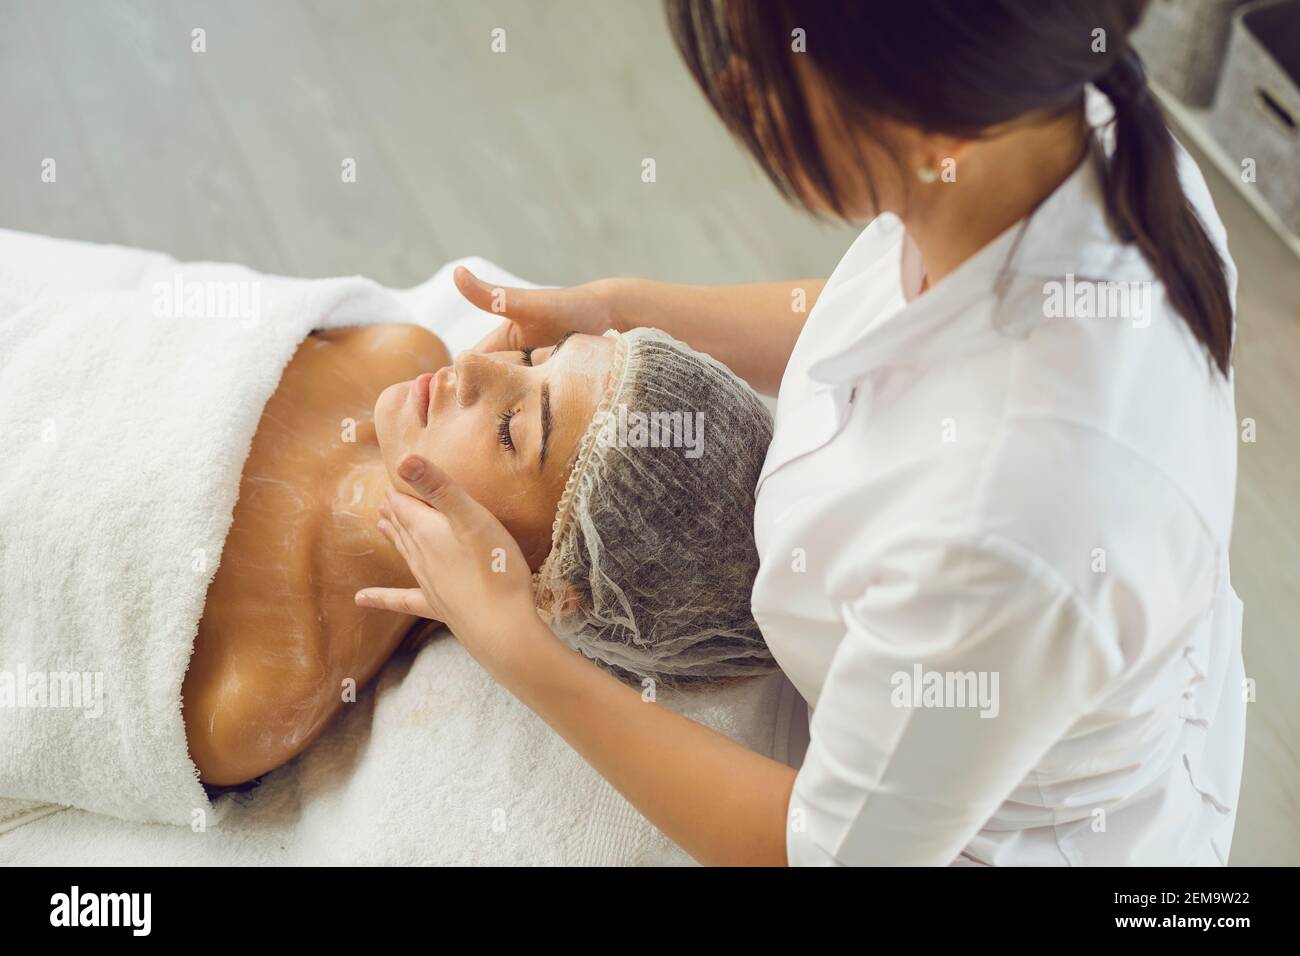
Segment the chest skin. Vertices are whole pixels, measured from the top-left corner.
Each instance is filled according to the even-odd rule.
[[[436,337],[417,326],[381,325],[312,334],[301,344],[266,405],[242,473],[239,495],[219,566],[209,590],[183,692],[188,744],[203,781],[213,784],[237,784],[273,769],[304,750],[342,709],[350,689],[360,688],[376,674],[413,624],[414,618],[355,607],[352,595],[363,585],[414,586],[408,572],[373,534],[376,498],[385,480],[372,420],[373,405],[383,388],[450,363],[446,349]]]

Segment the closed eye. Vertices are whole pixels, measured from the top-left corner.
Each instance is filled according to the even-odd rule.
[[[510,428],[512,419],[516,413],[514,410],[501,413],[498,417],[498,422],[497,431],[499,443],[508,449],[513,452],[515,447]]]
[[[569,338],[576,334],[576,330],[572,330],[561,335],[554,345],[546,349],[545,360],[547,362],[557,354]],[[536,349],[532,347],[523,347],[521,350],[522,363],[527,366],[535,366],[534,356]]]

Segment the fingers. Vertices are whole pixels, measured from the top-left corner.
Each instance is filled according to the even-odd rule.
[[[419,455],[409,455],[399,464],[398,473],[411,489],[411,494],[442,514],[455,526],[466,527],[481,516],[483,507],[453,481],[436,465]],[[419,520],[419,512],[414,502],[399,494],[391,497],[389,503],[398,521],[409,524]]]
[[[476,346],[476,351],[517,350],[525,345],[540,346],[551,344],[566,330],[575,326],[574,304],[563,289],[523,289],[489,284],[475,276],[466,267],[457,267],[453,276],[456,287],[471,304],[482,310],[507,320]]]
[[[547,298],[547,290],[520,289],[490,284],[473,275],[468,269],[462,266],[456,269],[453,276],[456,287],[467,300],[481,310],[519,322],[528,323],[539,318],[541,300]]]
[[[356,594],[354,599],[357,606],[386,610],[418,617],[434,619],[436,616],[420,589],[374,588],[366,588]]]
[[[528,343],[524,341],[520,328],[512,322],[507,320],[496,327],[470,350],[478,353],[505,351],[519,351]]]
[[[379,528],[411,570],[418,575],[417,565],[421,564],[422,543],[427,549],[437,550],[447,545],[439,542],[439,536],[446,528],[431,528],[426,522],[420,525],[420,540],[415,539],[417,533],[409,522],[446,521],[416,499],[390,492],[389,503],[380,507],[382,519],[379,523]],[[392,503],[399,497],[404,498],[406,503],[405,520],[396,514]]]
[[[481,310],[500,315],[505,314],[505,296],[499,297],[493,293],[493,287],[479,279],[466,267],[461,266],[454,270],[453,281],[458,291],[472,304]]]
[[[409,564],[411,559],[408,537],[404,530],[392,523],[395,519],[390,511],[382,507],[381,512],[383,519],[378,522],[379,529],[399,553],[402,558]]]

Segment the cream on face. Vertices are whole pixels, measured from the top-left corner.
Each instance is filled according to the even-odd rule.
[[[461,353],[449,367],[388,387],[375,404],[376,433],[389,477],[400,490],[411,491],[395,470],[407,454],[419,453],[437,465],[501,521],[515,538],[535,569],[549,550],[551,526],[578,441],[588,427],[604,389],[613,362],[614,344],[610,338],[570,333],[554,346],[527,352]]]

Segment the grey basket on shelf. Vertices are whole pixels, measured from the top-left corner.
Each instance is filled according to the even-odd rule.
[[[1142,21],[1132,35],[1132,42],[1142,56],[1150,75],[1159,85],[1185,103],[1195,106],[1208,106],[1213,100],[1227,43],[1233,12],[1248,0],[1151,0]]]
[[[1208,125],[1213,137],[1244,171],[1253,166],[1254,181],[1252,185],[1291,233],[1300,238],[1300,0],[1263,0],[1243,8],[1234,19],[1223,78]]]

